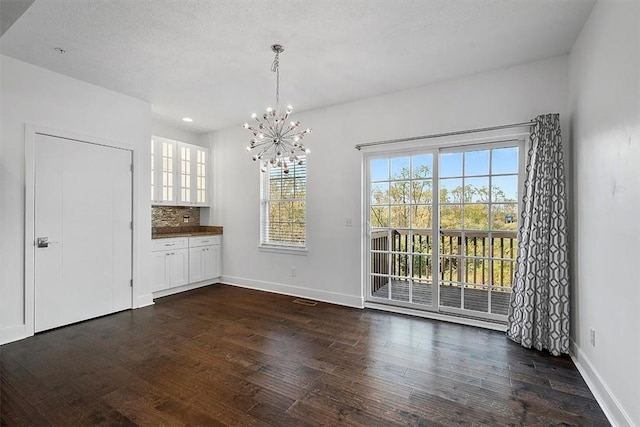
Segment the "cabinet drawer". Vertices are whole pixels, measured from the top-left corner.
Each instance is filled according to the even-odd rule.
[[[217,235],[218,236],[209,236],[189,237],[189,248],[205,246],[216,245],[220,245],[221,241],[221,236]]]
[[[152,251],[154,252],[159,251],[163,251],[175,249],[183,249],[188,247],[188,238],[165,238],[163,239],[156,239],[152,240]]]

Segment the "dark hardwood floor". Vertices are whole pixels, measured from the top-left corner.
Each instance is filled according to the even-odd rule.
[[[292,302],[296,298],[221,285],[216,285],[157,300],[154,306],[120,313],[47,332],[0,347],[1,424],[14,426],[61,425],[114,425],[291,426],[348,425],[377,426],[415,425],[426,426],[576,425],[593,426],[609,424],[569,357],[556,358],[544,353],[527,350],[508,340],[502,333],[372,310],[353,309],[322,303],[310,307]]]

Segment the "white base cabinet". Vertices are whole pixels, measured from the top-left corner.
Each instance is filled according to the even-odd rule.
[[[185,238],[171,238],[169,239],[162,239],[152,242],[153,247],[152,258],[152,283],[151,288],[152,292],[158,291],[180,286],[187,284],[189,280],[188,273],[188,240]]]
[[[189,238],[189,282],[192,283],[200,281],[212,279],[220,276],[220,236],[208,236],[206,237],[195,237]]]
[[[221,236],[198,236],[200,237],[155,239],[152,243],[152,281],[151,288],[152,292],[159,292],[218,278],[221,274]],[[162,295],[167,295],[172,292],[166,293]],[[179,289],[179,291],[187,289]]]

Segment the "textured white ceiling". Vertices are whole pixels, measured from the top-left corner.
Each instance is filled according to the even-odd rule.
[[[274,56],[269,46],[277,42],[286,46],[281,58],[281,103],[293,105],[297,111],[314,109],[561,54],[569,52],[596,0],[209,0],[38,0],[0,37],[0,53],[150,102],[156,119],[199,132],[241,124],[253,112],[274,104],[275,74],[269,71]],[[180,121],[183,116],[191,116],[195,123],[187,124]],[[55,47],[66,49],[66,55],[56,52]]]

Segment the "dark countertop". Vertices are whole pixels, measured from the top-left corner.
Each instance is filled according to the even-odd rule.
[[[202,236],[211,235],[219,235],[223,234],[223,226],[182,226],[180,227],[152,227],[152,239],[180,237]]]

